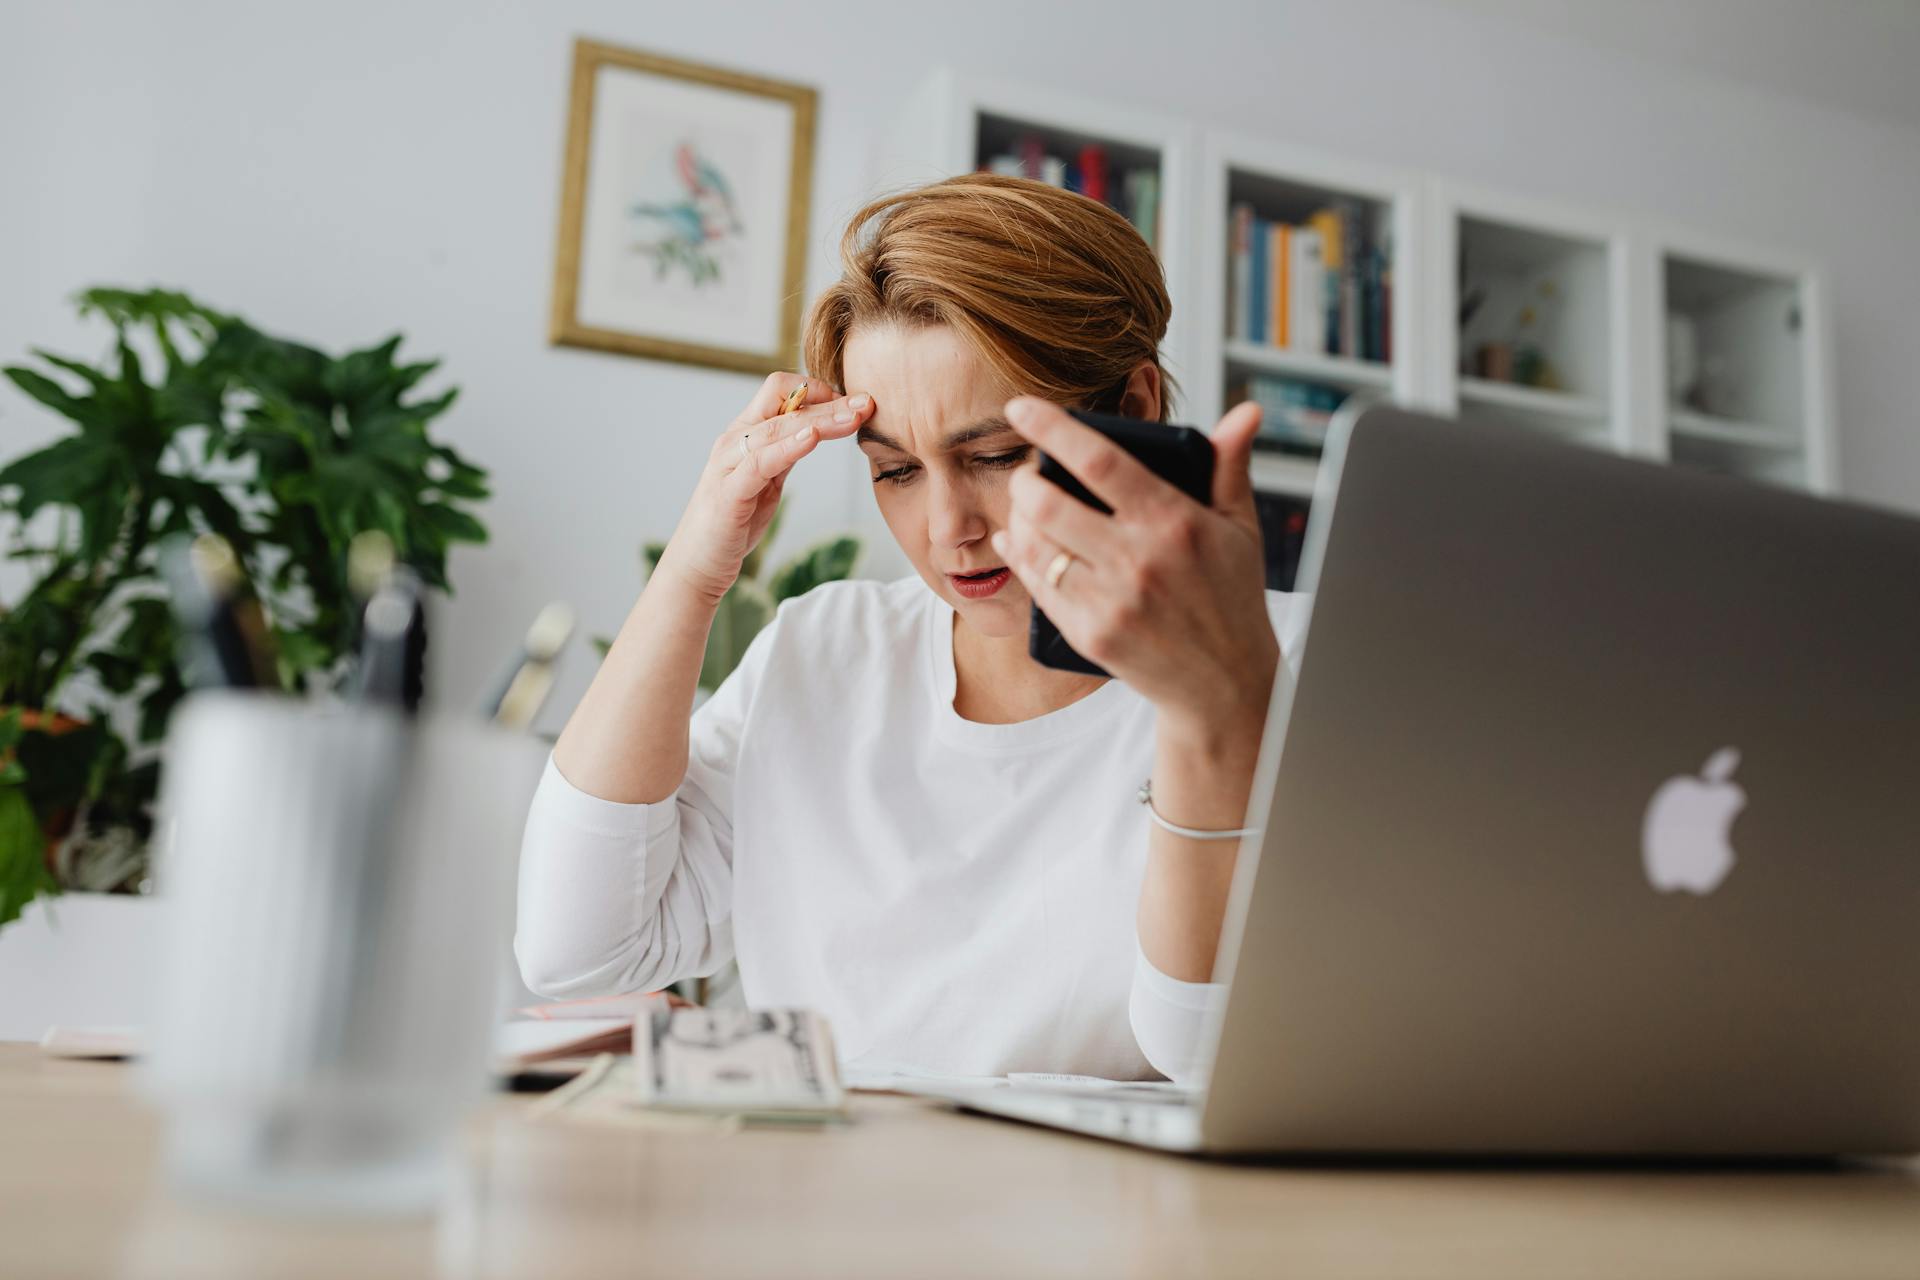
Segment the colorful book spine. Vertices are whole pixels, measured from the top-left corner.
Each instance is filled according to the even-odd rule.
[[[1336,353],[1340,328],[1341,278],[1345,261],[1344,227],[1338,212],[1330,208],[1317,211],[1310,217],[1309,224],[1319,236],[1322,250],[1321,259],[1324,268],[1322,300],[1324,315],[1321,325],[1322,341],[1314,350]]]
[[[1230,339],[1247,341],[1251,330],[1251,291],[1253,284],[1251,269],[1251,242],[1253,213],[1250,205],[1242,203],[1232,207],[1231,225],[1228,319]]]
[[[1260,344],[1268,342],[1271,301],[1271,294],[1267,283],[1271,266],[1269,259],[1271,248],[1270,225],[1266,220],[1255,216],[1251,239],[1251,291],[1252,302],[1248,338],[1251,343]]]
[[[1363,353],[1362,337],[1363,321],[1362,285],[1367,260],[1372,255],[1361,234],[1359,206],[1351,201],[1342,203],[1339,210],[1343,244],[1347,247],[1339,277],[1338,352],[1349,357],[1361,357]]]
[[[1079,167],[1081,175],[1083,195],[1098,202],[1106,203],[1109,195],[1107,158],[1103,148],[1096,144],[1088,144],[1081,149],[1079,156]]]
[[[1289,264],[1291,227],[1283,223],[1275,223],[1270,227],[1269,270],[1270,326],[1269,343],[1277,347],[1286,347],[1289,340],[1290,300],[1289,291]]]
[[[1290,238],[1289,287],[1290,307],[1288,348],[1301,352],[1320,353],[1326,350],[1326,277],[1321,234],[1312,228],[1297,228]]]
[[[1128,183],[1134,189],[1129,205],[1129,218],[1150,248],[1157,249],[1158,236],[1160,193],[1159,176],[1156,170],[1137,169],[1129,172]]]

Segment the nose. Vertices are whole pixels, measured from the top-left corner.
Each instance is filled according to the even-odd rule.
[[[935,476],[930,478],[930,489],[927,513],[929,538],[933,545],[949,550],[961,548],[985,538],[990,531],[986,515],[978,503],[971,486]]]

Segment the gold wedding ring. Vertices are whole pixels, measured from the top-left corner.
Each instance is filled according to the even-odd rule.
[[[1061,551],[1050,562],[1045,572],[1045,578],[1049,588],[1057,590],[1063,577],[1075,562],[1075,557],[1069,552]]]

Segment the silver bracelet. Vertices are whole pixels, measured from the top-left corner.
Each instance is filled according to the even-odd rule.
[[[1146,807],[1150,819],[1159,827],[1173,834],[1184,838],[1203,841],[1237,840],[1260,833],[1261,828],[1253,827],[1231,830],[1206,830],[1187,827],[1172,823],[1159,814],[1153,803],[1151,778],[1142,783],[1137,795],[1138,802]]]

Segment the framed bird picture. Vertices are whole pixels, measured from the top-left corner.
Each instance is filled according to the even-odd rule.
[[[579,39],[575,45],[550,330],[552,343],[761,373],[796,365],[817,93],[809,88]]]

